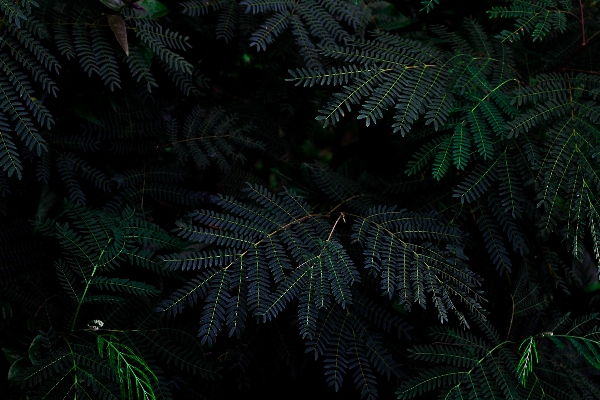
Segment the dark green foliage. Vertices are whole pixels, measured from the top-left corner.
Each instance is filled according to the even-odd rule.
[[[213,158],[221,170],[228,170],[230,166],[226,158],[230,158],[234,161],[242,161],[246,158],[234,146],[264,150],[264,146],[261,142],[252,139],[246,135],[253,127],[240,124],[235,115],[227,115],[218,107],[207,112],[197,104],[183,122],[180,135],[176,119],[169,120],[166,127],[173,149],[181,160],[186,160],[191,157],[197,165],[203,168],[207,167]]]
[[[411,398],[418,394],[441,387],[441,393],[448,398],[460,398],[464,396],[472,398],[515,399],[554,397],[595,398],[600,393],[597,386],[578,370],[573,370],[566,374],[557,368],[567,354],[577,354],[592,365],[597,363],[598,342],[597,315],[593,314],[571,322],[568,314],[549,324],[549,330],[526,338],[509,336],[509,340],[502,341],[497,330],[486,321],[479,324],[485,338],[452,329],[435,328],[430,335],[436,344],[417,346],[409,350],[413,359],[445,365],[427,371],[403,384],[397,392],[399,398]],[[515,323],[544,308],[544,304],[535,297],[536,285],[531,293],[524,290],[528,275],[526,268],[521,276],[513,294]]]
[[[175,399],[307,397],[331,388],[345,398],[600,399],[600,283],[597,264],[600,260],[600,104],[599,11],[596,2],[563,0],[458,2],[454,1],[393,2],[353,0],[88,0],[0,0],[0,341],[7,380],[0,384],[2,399]]]

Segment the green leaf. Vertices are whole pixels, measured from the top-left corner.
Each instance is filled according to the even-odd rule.
[[[24,357],[24,352],[18,349],[3,347],[2,350],[8,363],[11,364],[17,360],[23,357]]]
[[[583,290],[586,292],[594,292],[600,290],[600,283],[594,283],[596,284],[591,284],[587,286],[585,286]]]
[[[33,364],[37,364],[41,360],[43,356],[43,350],[42,335],[40,334],[35,337],[31,343],[28,350],[28,355],[30,360]]]
[[[121,0],[100,0],[101,2],[111,9],[115,11],[120,11],[124,6],[124,2]]]
[[[156,400],[157,398],[154,392],[154,386],[159,383],[159,379],[147,363],[146,360],[136,353],[129,347],[120,343],[114,336],[103,337],[102,335],[97,337],[98,354],[102,357],[106,357],[118,380],[121,390],[121,394],[122,398],[132,399],[135,393],[137,398],[141,398],[147,400]]]
[[[154,0],[141,0],[134,3],[141,8],[142,15],[152,19],[159,18],[168,14],[169,10],[163,4],[158,1]]]
[[[538,361],[538,356],[535,342],[533,337],[529,337],[523,341],[519,347],[519,351],[525,344],[525,348],[522,354],[519,362],[517,368],[517,374],[523,386],[526,386],[527,378],[529,374],[533,371],[533,364]]]
[[[9,381],[14,380],[19,376],[22,371],[26,369],[31,365],[29,360],[28,357],[22,357],[14,362],[11,366],[8,372],[7,380]]]

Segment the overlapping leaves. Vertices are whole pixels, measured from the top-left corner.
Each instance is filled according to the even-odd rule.
[[[222,212],[203,210],[191,212],[189,219],[178,222],[178,237],[210,245],[200,252],[167,255],[163,259],[164,267],[172,270],[197,272],[195,276],[159,304],[156,311],[172,316],[185,312],[184,308],[195,307],[201,308],[198,335],[203,343],[212,346],[221,330],[226,330],[230,336],[243,334],[249,317],[255,317],[264,322],[271,321],[292,305],[298,308],[297,323],[300,334],[317,357],[324,356],[328,383],[338,390],[346,373],[352,370],[365,398],[377,397],[374,372],[388,377],[401,374],[378,330],[397,329],[399,336],[407,327],[393,315],[378,316],[371,301],[355,289],[370,270],[380,281],[380,288],[386,296],[397,298],[407,311],[414,301],[425,308],[430,298],[441,320],[446,321],[451,310],[465,326],[466,320],[454,301],[459,300],[471,312],[479,312],[478,277],[467,268],[462,248],[462,233],[455,227],[446,224],[433,214],[413,213],[386,207],[363,208],[360,202],[356,204],[365,214],[327,213],[317,212],[302,198],[289,191],[274,195],[261,186],[249,185],[245,192],[246,202],[223,196],[219,202]],[[347,218],[354,219],[352,244],[344,244],[339,235],[340,230],[348,229]],[[349,255],[350,249],[356,254],[357,247],[364,253],[364,270]],[[334,176],[316,168],[317,175],[326,182]],[[365,357],[363,353],[367,348],[371,356]]]
[[[311,308],[310,317],[302,323],[310,325],[318,309],[334,304],[344,307],[352,304],[351,285],[361,280],[357,269],[334,234],[333,227],[321,214],[313,213],[310,206],[301,198],[291,193],[274,195],[258,185],[246,188],[247,196],[254,202],[247,204],[228,197],[223,197],[219,204],[226,213],[219,213],[207,210],[193,212],[190,216],[192,221],[179,221],[179,236],[188,240],[213,244],[214,248],[207,251],[185,255],[172,255],[164,258],[164,266],[173,270],[196,270],[200,272],[190,283],[174,293],[160,306],[160,310],[171,315],[182,313],[184,307],[193,305],[206,298],[201,320],[200,337],[209,344],[213,343],[219,330],[226,327],[230,335],[240,334],[245,326],[247,315],[256,316],[263,320],[270,320],[278,314],[293,300],[306,296],[310,299],[305,306]]]
[[[415,174],[433,160],[433,176],[440,180],[452,166],[463,170],[473,157],[473,148],[477,155],[485,160],[493,158],[496,152],[494,143],[506,137],[506,124],[516,112],[508,94],[514,80],[509,68],[511,56],[509,50],[498,42],[489,39],[479,24],[472,20],[467,20],[464,25],[469,35],[468,41],[440,27],[434,30],[452,50],[444,51],[422,42],[390,34],[377,34],[373,40],[349,40],[346,45],[321,45],[320,54],[343,62],[341,67],[290,70],[292,78],[287,79],[299,85],[330,84],[343,86],[341,92],[335,93],[319,113],[318,120],[324,120],[324,126],[336,123],[356,106],[360,106],[357,119],[364,119],[368,126],[379,121],[387,110],[394,109],[394,131],[406,136],[421,119],[443,134],[438,140],[428,142],[408,165],[407,173]]]
[[[410,352],[413,359],[438,365],[403,383],[397,393],[399,399],[410,399],[428,391],[435,391],[445,398],[525,399],[551,397],[561,399],[595,397],[600,393],[600,387],[587,376],[583,369],[573,369],[565,365],[563,360],[580,355],[582,359],[580,365],[586,364],[600,370],[600,346],[598,328],[598,317],[595,313],[572,321],[568,314],[552,323],[547,329],[536,334],[529,333],[523,337],[520,332],[511,334],[510,324],[507,341],[502,341],[499,333],[488,321],[478,320],[479,327],[484,335],[480,336],[471,332],[439,327],[433,329],[430,337],[433,343],[415,346]],[[530,324],[528,330],[533,328],[527,319],[544,309],[544,301],[537,296],[537,286],[527,272],[529,267],[525,265],[517,280],[513,294],[514,306],[512,317],[517,325]]]

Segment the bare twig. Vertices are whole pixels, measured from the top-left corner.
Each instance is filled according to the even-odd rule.
[[[582,34],[582,46],[586,46],[586,42],[585,25],[584,13],[582,0],[579,0],[580,18],[580,22]]]
[[[327,240],[328,241],[330,240],[337,225],[340,219],[343,219],[345,223],[344,213],[342,211],[336,220],[328,237]]]

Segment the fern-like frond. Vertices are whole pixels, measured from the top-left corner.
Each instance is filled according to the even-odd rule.
[[[498,138],[504,139],[515,132],[507,130],[507,121],[518,113],[510,101],[514,75],[508,66],[510,52],[502,45],[489,39],[479,24],[469,19],[464,23],[470,40],[460,39],[442,29],[436,31],[460,53],[445,52],[418,41],[378,32],[372,40],[347,40],[345,45],[321,44],[320,55],[343,61],[342,66],[324,70],[318,68],[290,71],[292,78],[287,80],[307,86],[320,85],[342,85],[341,91],[334,94],[320,111],[317,120],[324,120],[324,126],[336,123],[357,105],[361,105],[357,118],[364,119],[367,127],[383,118],[386,110],[394,109],[394,131],[406,135],[423,116],[427,125],[432,124],[436,131],[449,129],[449,117],[456,117],[457,122],[451,123],[455,133],[452,138],[438,137],[426,144],[427,149],[417,155],[418,159],[406,170],[410,174],[417,172],[430,156],[435,154],[433,172],[436,180],[446,176],[451,165],[463,170],[472,157],[472,146],[483,159],[493,159]]]
[[[498,157],[494,162],[488,163],[481,163],[470,173],[464,179],[455,190],[453,196],[460,198],[461,202],[472,202],[480,198],[496,179],[497,178],[496,167],[501,157]]]
[[[496,220],[493,215],[493,209],[484,203],[478,205],[479,217],[475,220],[482,235],[485,246],[499,274],[502,274],[505,270],[510,273],[512,269],[512,262],[508,256],[508,252],[503,238],[500,234],[500,228]]]
[[[501,40],[512,42],[519,39],[526,33],[531,35],[534,41],[543,39],[547,35],[553,30],[564,31],[566,27],[567,19],[571,6],[570,2],[560,2],[560,9],[558,2],[553,0],[544,0],[539,2],[533,3],[521,0],[510,0],[510,7],[493,7],[488,12],[491,18],[515,18],[515,29],[511,31],[507,30],[502,31],[498,36]]]
[[[250,37],[250,46],[254,46],[258,51],[265,50],[285,31],[290,28],[296,40],[296,45],[308,68],[317,69],[321,67],[320,56],[315,45],[316,42],[331,44],[339,43],[349,39],[350,35],[340,22],[341,18],[350,23],[356,29],[360,20],[360,15],[355,15],[349,10],[356,11],[365,6],[361,0],[353,7],[336,0],[306,0],[299,2],[293,2],[286,0],[265,1],[261,0],[246,0],[241,2],[241,6],[246,6],[246,13],[259,14],[269,13],[270,15]],[[220,31],[226,29],[219,26]]]
[[[260,142],[252,139],[247,135],[252,127],[240,122],[236,115],[227,115],[221,108],[214,108],[207,112],[197,104],[185,120],[180,132],[178,124],[175,119],[170,120],[167,127],[172,147],[178,156],[185,160],[192,158],[199,167],[207,167],[211,162],[215,162],[221,170],[225,171],[232,167],[228,159],[244,161],[245,157],[236,147],[248,149],[264,149],[264,145]]]
[[[451,298],[455,296],[475,313],[479,307],[480,295],[476,288],[478,284],[478,277],[466,268],[462,246],[462,234],[455,228],[446,225],[431,214],[410,213],[405,210],[396,211],[392,208],[379,207],[371,209],[365,217],[358,219],[353,228],[353,239],[361,244],[364,250],[366,268],[372,268],[380,278],[382,294],[392,297],[397,293],[401,304],[409,310],[413,301],[426,308],[426,299],[429,295],[438,313],[438,317],[443,321],[447,320],[447,311],[453,311],[461,322],[465,322],[463,315],[456,307]],[[448,286],[447,279],[451,277],[454,283]],[[441,285],[444,280],[447,284]]]
[[[147,46],[152,50],[157,57],[167,65],[169,69],[190,75],[193,73],[193,66],[181,56],[170,49],[181,50],[185,50],[190,47],[188,41],[188,37],[185,37],[180,34],[169,29],[164,29],[157,21],[141,18],[132,18],[136,35]]]
[[[136,295],[147,296],[151,296],[160,293],[157,289],[150,285],[141,282],[131,281],[126,279],[116,278],[108,278],[99,276],[95,276],[89,281],[91,285],[96,286],[101,289],[124,292]]]

